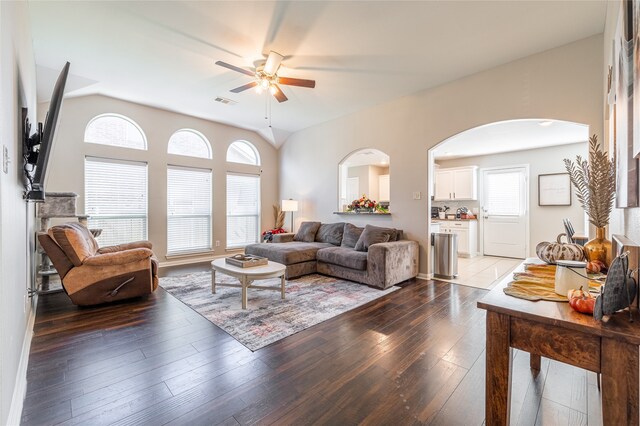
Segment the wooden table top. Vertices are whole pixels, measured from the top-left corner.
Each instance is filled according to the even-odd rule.
[[[508,275],[477,303],[478,308],[509,315],[511,316],[583,332],[595,335],[623,340],[633,344],[640,345],[640,315],[637,309],[633,310],[634,322],[629,322],[628,311],[620,312],[607,318],[603,321],[596,321],[592,316],[576,312],[566,302],[532,301],[521,299],[507,295],[502,291],[512,279],[512,275]],[[514,272],[523,271],[525,263],[532,263],[538,259],[526,259]]]
[[[286,266],[277,262],[269,261],[267,265],[263,265],[244,268],[226,263],[225,258],[220,258],[211,262],[212,268],[213,268],[222,272],[226,272],[251,276],[267,275],[277,273],[284,273]]]

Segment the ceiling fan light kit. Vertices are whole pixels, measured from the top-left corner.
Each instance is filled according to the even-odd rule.
[[[266,74],[271,75],[275,75],[277,71],[284,56],[276,52],[271,51],[264,66],[263,71]]]
[[[256,68],[254,72],[218,60],[215,64],[226,68],[255,78],[256,79],[248,84],[229,90],[234,93],[239,93],[249,89],[255,87],[257,93],[261,93],[267,89],[280,103],[288,100],[288,99],[277,84],[310,88],[315,88],[315,81],[311,80],[283,77],[279,77],[277,74],[284,56],[271,50],[264,65]]]

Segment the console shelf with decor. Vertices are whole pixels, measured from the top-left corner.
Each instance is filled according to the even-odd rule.
[[[362,215],[383,216],[390,216],[391,212],[382,213],[378,212],[350,212],[346,211],[342,212],[335,211],[337,212],[333,212],[333,214],[342,215]]]

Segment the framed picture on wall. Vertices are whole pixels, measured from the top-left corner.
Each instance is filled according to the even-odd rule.
[[[538,206],[570,206],[572,201],[571,196],[571,188],[570,175],[567,173],[557,173],[553,174],[544,174],[538,175]]]
[[[638,120],[634,111],[634,95],[636,79],[634,73],[637,68],[635,64],[635,50],[633,45],[634,21],[633,3],[629,0],[623,0],[621,3],[614,35],[612,89],[615,94],[614,125],[614,139],[616,158],[616,207],[621,208],[638,207],[640,203],[639,184],[639,161],[634,154],[634,146],[639,144],[633,140],[640,135],[634,135],[634,131],[638,131]]]
[[[640,57],[640,0],[624,1],[622,7],[626,7],[626,12],[630,14],[630,18],[631,32],[630,36],[631,40],[630,45],[632,50],[630,53],[632,57],[632,76],[631,80],[633,97],[633,109],[635,116],[640,109],[640,65],[639,61]],[[635,158],[640,158],[640,119],[635,118],[633,121],[633,139],[631,155]]]

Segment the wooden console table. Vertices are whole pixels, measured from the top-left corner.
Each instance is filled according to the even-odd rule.
[[[486,323],[486,384],[485,405],[486,425],[509,425],[512,354],[512,347],[531,353],[531,369],[540,370],[540,356],[542,356],[601,374],[601,390],[603,425],[639,425],[639,378],[640,317],[637,310],[634,311],[634,322],[630,323],[628,313],[622,312],[612,316],[605,322],[595,321],[593,317],[575,312],[566,303],[542,301],[533,302],[508,296],[502,290],[511,279],[510,275],[477,303],[479,308],[487,310]]]

